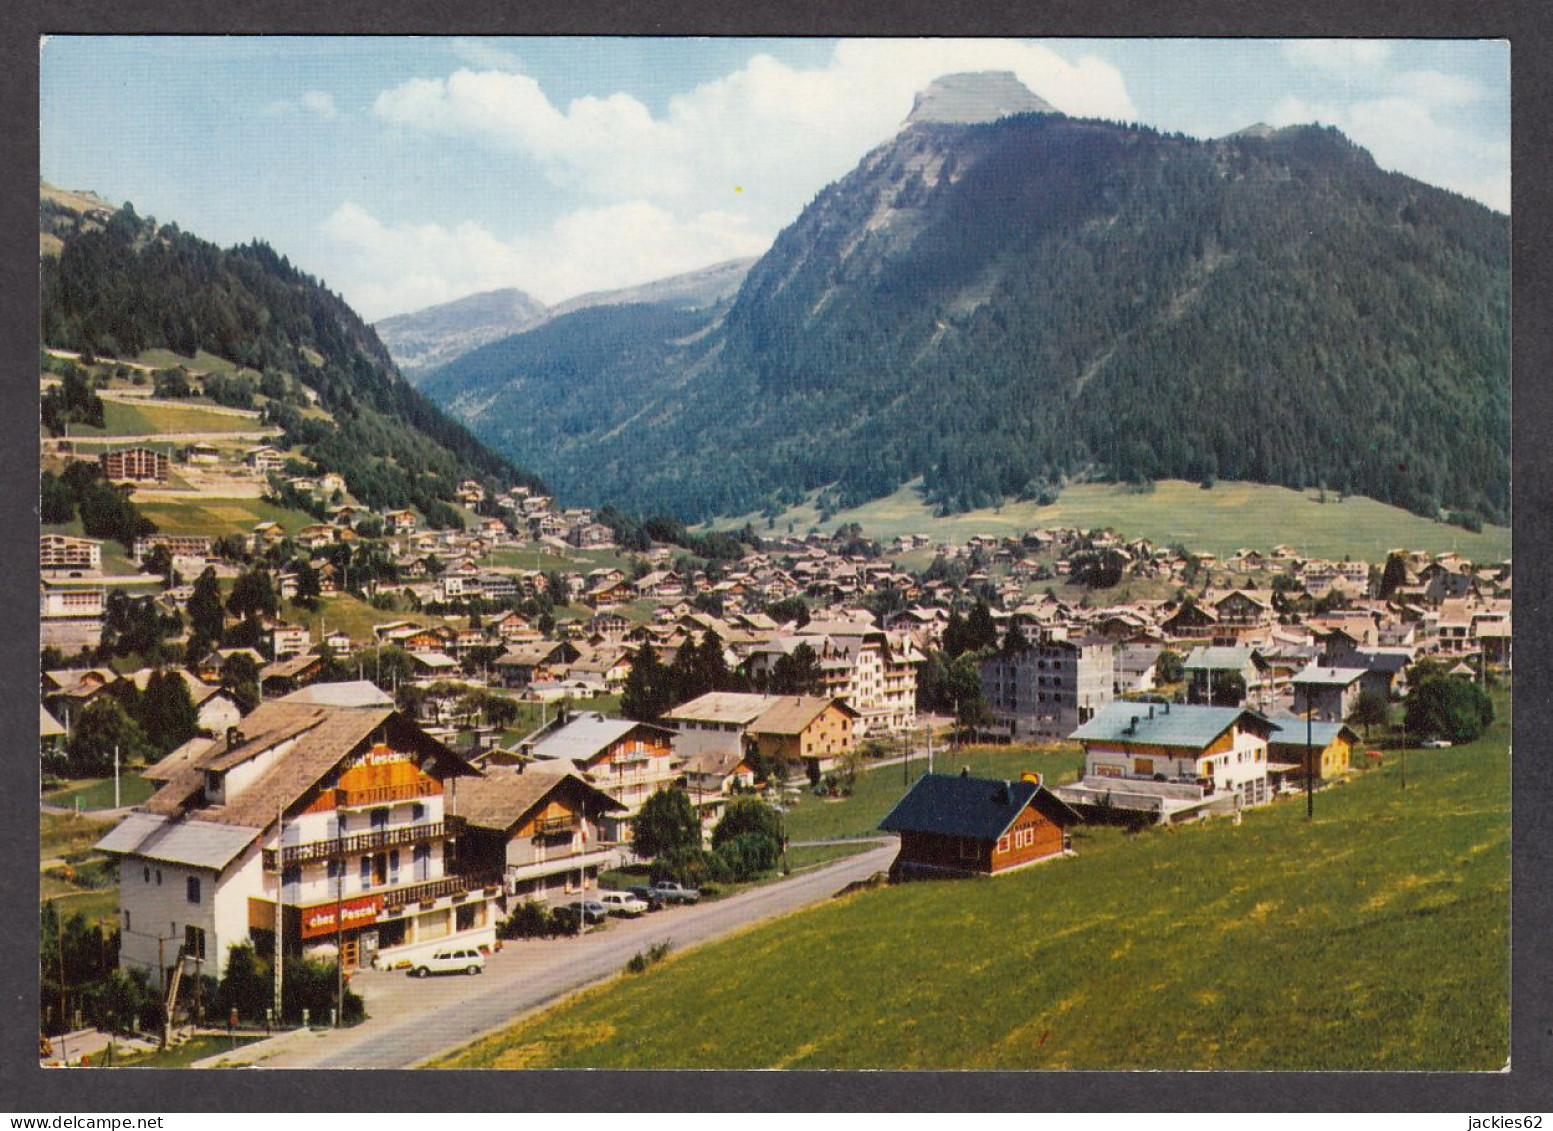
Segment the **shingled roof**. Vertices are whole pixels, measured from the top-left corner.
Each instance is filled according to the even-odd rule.
[[[225,824],[264,827],[275,819],[277,811],[298,801],[354,750],[380,730],[393,733],[394,740],[422,750],[437,759],[445,776],[478,775],[477,771],[443,745],[403,718],[393,707],[331,707],[305,703],[274,701],[259,705],[239,726],[236,744],[218,742],[186,763],[142,808],[148,812],[169,817],[187,815],[195,819]],[[202,792],[206,770],[226,770],[288,742],[294,744],[273,765],[227,804],[206,806],[189,811]]]
[[[1075,811],[1049,791],[1031,781],[1006,781],[954,775],[924,774],[877,826],[885,832],[924,832],[994,841],[1003,835],[1026,808],[1032,805],[1055,823],[1064,826],[1078,823],[1081,819]]]
[[[564,783],[570,781],[579,789],[592,796],[600,809],[625,810],[626,806],[573,773],[551,774],[529,770],[494,769],[485,776],[464,783],[450,802],[450,812],[467,820],[470,825],[505,832],[514,827]]]

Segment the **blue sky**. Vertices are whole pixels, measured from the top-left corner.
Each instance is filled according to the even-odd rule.
[[[507,285],[552,303],[585,291],[630,285],[764,250],[816,192],[893,134],[910,110],[913,94],[939,73],[1011,69],[1035,92],[1067,113],[1140,122],[1205,138],[1258,122],[1335,124],[1388,167],[1509,211],[1510,145],[1509,45],[1503,41],[560,39],[59,37],[47,41],[41,55],[42,177],[58,186],[92,190],[224,245],[260,237],[339,291],[371,320]]]

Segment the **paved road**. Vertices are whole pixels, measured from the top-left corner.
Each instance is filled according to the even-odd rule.
[[[579,938],[511,942],[489,960],[484,975],[410,979],[404,972],[366,971],[353,977],[352,986],[365,997],[370,1019],[355,1029],[295,1034],[242,1049],[221,1058],[226,1064],[261,1063],[264,1067],[405,1068],[456,1048],[587,985],[617,975],[634,954],[659,941],[669,940],[676,952],[827,899],[848,884],[887,869],[897,849],[892,839],[881,847],[795,877],[697,907],[665,909],[633,921],[612,921],[608,928]]]

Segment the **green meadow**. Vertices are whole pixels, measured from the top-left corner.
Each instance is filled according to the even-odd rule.
[[[136,436],[176,433],[246,432],[259,430],[265,427],[259,420],[214,411],[199,404],[185,404],[167,401],[149,401],[138,403],[116,400],[103,400],[104,424],[101,428],[79,424],[71,426],[71,436],[95,437]]]
[[[227,498],[210,497],[136,501],[137,508],[154,523],[160,532],[180,534],[209,534],[214,537],[229,534],[247,534],[261,521],[276,521],[287,533],[293,533],[316,521],[305,512],[285,508],[257,499]]]
[[[827,531],[854,521],[876,539],[921,533],[937,541],[964,541],[974,535],[1007,536],[1042,527],[1110,528],[1127,537],[1145,537],[1157,545],[1185,544],[1191,550],[1226,557],[1242,546],[1265,552],[1287,543],[1304,557],[1380,561],[1391,548],[1403,547],[1435,553],[1453,550],[1474,561],[1499,561],[1510,555],[1510,528],[1487,525],[1477,534],[1356,495],[1342,500],[1333,492],[1321,503],[1320,493],[1252,483],[1219,481],[1209,490],[1181,480],[1164,480],[1145,492],[1115,484],[1090,483],[1067,486],[1053,505],[1013,501],[1002,506],[939,517],[923,504],[917,483],[907,484],[891,495],[836,514],[824,523],[811,502],[781,513],[770,527],[757,514],[717,523],[718,528],[736,529],[751,521],[756,531],[786,532],[789,524],[800,534],[814,528]]]
[[[612,981],[443,1059],[443,1067],[566,1068],[1501,1070],[1509,1054],[1509,697],[1498,697],[1499,720],[1479,742],[1455,749],[1407,752],[1405,790],[1397,754],[1316,796],[1314,820],[1306,820],[1303,797],[1249,811],[1239,826],[1226,818],[1133,834],[1094,826],[1074,830],[1075,854],[993,879],[915,884],[860,892],[682,954],[639,976]],[[858,826],[879,801],[858,791],[859,821],[835,820],[837,830]]]

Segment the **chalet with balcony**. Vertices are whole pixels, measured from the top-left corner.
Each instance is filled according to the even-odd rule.
[[[585,713],[562,724],[522,750],[536,760],[536,769],[547,770],[547,763],[574,771],[607,793],[621,804],[618,813],[605,821],[605,837],[615,842],[628,839],[624,821],[638,813],[648,797],[678,780],[681,759],[674,747],[674,732],[661,726],[624,719],[611,719],[595,713]]]
[[[210,975],[224,971],[230,947],[263,935],[293,955],[342,955],[344,967],[402,965],[450,941],[478,947],[493,943],[500,878],[461,870],[455,848],[461,825],[445,808],[460,779],[479,772],[391,706],[334,706],[282,699],[262,704],[223,737],[181,761],[163,787],[96,846],[119,860],[121,968],[146,970],[154,979],[197,958]]]
[[[491,767],[485,777],[463,782],[452,811],[468,825],[459,849],[464,867],[483,873],[500,873],[507,896],[544,901],[575,896],[597,886],[598,873],[616,864],[619,854],[614,838],[604,836],[625,806],[574,772],[547,773],[538,768]]]
[[[678,707],[664,716],[663,721],[675,727],[674,747],[680,756],[688,760],[705,753],[751,755],[756,753],[788,765],[803,765],[812,776],[829,770],[855,748],[858,713],[841,699],[823,696],[782,696],[713,691]]]
[[[1071,735],[1084,746],[1085,760],[1081,781],[1058,789],[1058,795],[1090,820],[1142,823],[1164,823],[1263,803],[1271,798],[1267,771],[1268,741],[1280,726],[1255,711],[1242,708],[1116,701]]]
[[[890,870],[892,880],[997,875],[1062,854],[1068,847],[1067,829],[1081,821],[1080,814],[1041,784],[1037,775],[1029,774],[1014,782],[978,778],[962,775],[924,774],[879,824],[880,830],[900,835],[900,851]]]

